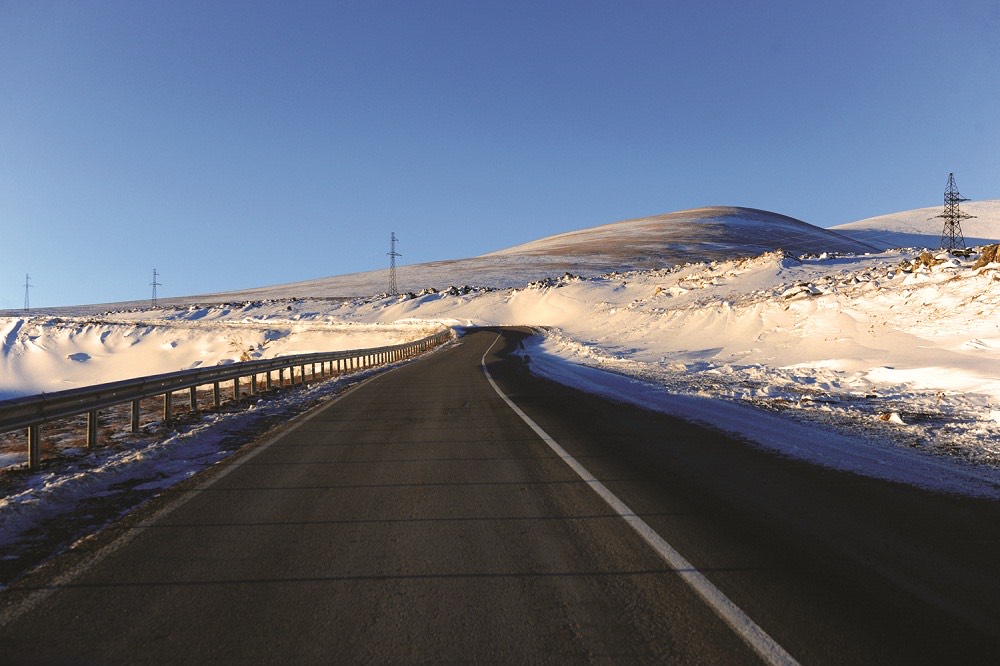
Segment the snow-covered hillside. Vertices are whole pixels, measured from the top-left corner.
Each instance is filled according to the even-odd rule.
[[[739,256],[751,256],[778,249],[797,255],[826,252],[857,253],[873,250],[870,246],[790,217],[766,211],[735,207],[709,207],[625,221],[557,235],[500,251],[486,257],[532,257],[565,258],[570,264],[582,259],[605,272],[658,268],[686,262],[728,259]]]
[[[750,256],[779,248],[796,255],[826,252],[867,252],[876,248],[829,231],[777,213],[739,207],[710,207],[614,223],[550,237],[478,257],[441,261],[400,267],[398,282],[403,291],[471,285],[505,288],[518,287],[535,280],[570,272],[590,277],[612,271],[661,268],[684,262],[725,259],[735,256]],[[388,269],[225,293],[161,299],[167,306],[290,298],[329,298],[365,296],[385,291],[389,283]],[[111,309],[145,308],[146,302],[42,309],[45,314],[70,315],[96,314]]]
[[[831,227],[831,230],[865,243],[876,246],[881,250],[893,248],[939,248],[944,220],[937,216],[942,215],[943,205],[889,214],[870,218],[847,224]],[[1000,200],[966,201],[960,205],[960,211],[976,217],[961,221],[962,232],[969,247],[996,243],[1000,237]]]

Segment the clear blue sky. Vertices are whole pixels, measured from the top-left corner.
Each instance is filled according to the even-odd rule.
[[[32,273],[34,306],[148,298],[152,268],[161,271],[161,296],[198,294],[386,267],[389,233],[398,233],[403,264],[476,255],[567,230],[704,205],[741,205],[773,210],[822,226],[940,203],[948,171],[955,171],[962,195],[976,199],[1000,198],[1000,2],[987,1],[691,2],[480,1],[188,2],[0,0],[0,308],[21,307],[24,273]]]

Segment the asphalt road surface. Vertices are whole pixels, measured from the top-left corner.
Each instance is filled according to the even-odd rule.
[[[611,661],[735,663],[792,658],[803,663],[999,663],[1000,654],[1000,502],[953,497],[841,473],[776,456],[719,433],[674,418],[607,401],[533,377],[519,358],[507,356],[524,333],[480,330],[454,345],[374,378],[294,424],[168,493],[33,573],[0,595],[0,660],[72,663],[197,662]],[[480,365],[484,356],[489,371],[504,394],[537,426],[533,429],[494,389]],[[665,543],[685,564],[666,558],[652,543]],[[584,482],[569,457],[601,483]],[[769,652],[745,637],[750,633],[775,647]],[[559,456],[538,430],[564,450]]]

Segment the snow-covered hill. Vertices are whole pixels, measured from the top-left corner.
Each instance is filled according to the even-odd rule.
[[[498,288],[518,287],[532,281],[568,273],[590,276],[616,271],[662,268],[682,263],[727,259],[781,249],[794,255],[828,252],[851,253],[874,251],[872,246],[783,215],[755,209],[732,207],[711,207],[624,221],[558,235],[477,257],[404,266],[398,269],[398,284],[403,291],[470,285]],[[390,282],[387,269],[224,293],[161,299],[168,306],[288,298],[329,298],[367,296],[384,292]],[[147,306],[145,302],[43,309],[46,314],[75,315]]]
[[[943,205],[883,215],[832,227],[831,230],[859,241],[876,246],[881,250],[893,248],[939,248],[944,221],[939,216],[943,210]],[[960,211],[976,217],[961,221],[962,232],[969,247],[996,243],[1000,237],[1000,200],[966,201],[960,205]]]
[[[602,272],[656,268],[682,263],[729,259],[739,256],[751,256],[779,249],[793,255],[818,254],[823,252],[862,253],[874,249],[868,245],[790,217],[762,210],[734,207],[708,207],[620,222],[557,235],[497,252],[483,257],[560,257],[576,263],[583,259]]]

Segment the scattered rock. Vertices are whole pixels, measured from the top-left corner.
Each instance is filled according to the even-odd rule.
[[[930,252],[928,251],[922,251],[918,258],[914,260],[914,267],[919,266],[931,267],[943,263],[944,259],[939,258]]]
[[[972,269],[975,270],[983,267],[991,263],[1000,263],[1000,257],[998,257],[998,252],[1000,252],[1000,244],[995,244],[984,247],[978,260],[973,264]]]

